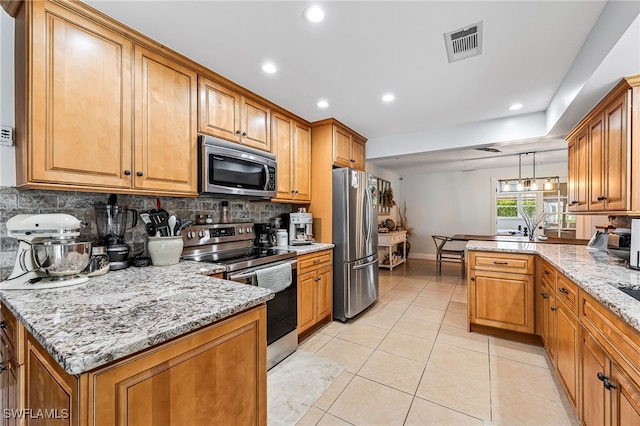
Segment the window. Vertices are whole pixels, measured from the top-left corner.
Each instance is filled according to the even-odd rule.
[[[528,216],[536,217],[538,213],[538,193],[500,193],[496,195],[496,230],[498,234],[515,234],[519,235],[523,233],[523,230],[526,225],[519,212],[524,209]]]

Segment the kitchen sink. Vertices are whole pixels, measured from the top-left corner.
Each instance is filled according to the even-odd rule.
[[[640,290],[637,290],[625,288],[619,288],[619,290],[623,292],[640,301]]]

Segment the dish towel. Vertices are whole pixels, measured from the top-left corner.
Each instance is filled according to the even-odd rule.
[[[291,285],[292,281],[291,265],[289,263],[286,263],[275,266],[256,270],[256,275],[258,286],[270,289],[274,292],[277,293],[285,289]]]

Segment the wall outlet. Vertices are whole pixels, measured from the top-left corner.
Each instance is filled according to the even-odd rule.
[[[0,126],[0,145],[13,146],[14,142],[14,137],[13,128],[9,126]]]

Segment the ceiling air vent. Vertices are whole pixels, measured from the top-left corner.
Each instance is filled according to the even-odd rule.
[[[482,54],[482,50],[483,20],[467,27],[458,29],[444,34],[449,63]]]

